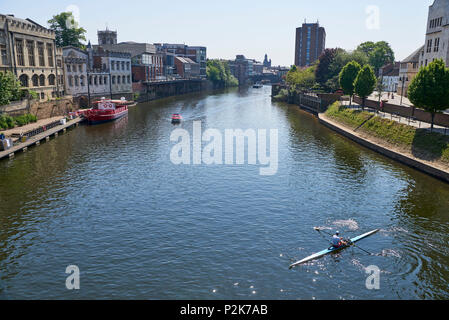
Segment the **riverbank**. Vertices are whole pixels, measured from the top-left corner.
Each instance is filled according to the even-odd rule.
[[[449,183],[449,137],[438,133],[432,133],[424,129],[420,129],[376,116],[367,112],[343,108],[336,102],[324,113],[319,114],[319,119],[322,124],[350,139],[368,148],[411,167],[431,175],[444,181]]]

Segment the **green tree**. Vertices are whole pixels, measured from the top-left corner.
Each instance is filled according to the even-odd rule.
[[[408,92],[409,99],[415,106],[423,109],[431,113],[432,117],[431,122],[431,129],[433,132],[435,115],[449,108],[449,69],[445,67],[444,61],[440,59],[437,59],[425,67],[422,67],[418,73],[413,79],[409,87]]]
[[[388,42],[384,41],[380,41],[375,43],[370,41],[369,42],[365,42],[361,44],[357,47],[356,51],[362,52],[368,57],[370,65],[374,68],[377,77],[378,77],[380,68],[389,63],[393,63],[395,61],[395,57],[394,52]]]
[[[86,30],[81,27],[79,27],[77,22],[76,22],[72,12],[63,12],[55,16],[54,15],[52,19],[48,21],[51,30],[55,31],[56,40],[56,44],[58,47],[71,46],[84,49],[86,47],[82,42],[87,40],[85,36]]]
[[[0,71],[0,105],[4,105],[8,104],[12,101],[16,101],[22,99],[22,92],[20,83],[12,72],[8,71],[4,73]]]
[[[295,65],[287,74],[286,78],[286,82],[295,90],[309,90],[314,87],[316,83],[315,79],[315,74],[316,66],[311,67],[303,69],[297,69]]]
[[[368,96],[373,93],[374,89],[376,85],[377,79],[371,66],[365,65],[360,71],[357,76],[354,83],[354,90],[357,95],[362,98],[363,101],[362,106],[362,110],[365,106],[365,101]]]
[[[354,87],[355,81],[361,69],[361,67],[359,63],[355,61],[351,61],[344,66],[339,75],[339,81],[340,85],[344,92],[346,94],[350,96],[350,104],[352,104],[352,97],[354,93]]]
[[[225,61],[215,59],[213,60],[207,60],[207,69],[206,71],[208,80],[209,80],[213,83],[214,87],[221,87],[221,88],[234,86],[238,86],[238,80],[231,74],[229,66],[227,62]]]

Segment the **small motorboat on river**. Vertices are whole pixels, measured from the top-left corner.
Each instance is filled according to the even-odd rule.
[[[179,114],[173,114],[171,120],[172,118],[172,123],[175,124],[181,123],[182,119],[182,116]]]

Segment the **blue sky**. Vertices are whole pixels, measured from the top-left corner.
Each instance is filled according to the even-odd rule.
[[[18,17],[32,19],[44,25],[55,14],[70,8],[78,9],[80,23],[88,32],[88,37],[93,44],[97,43],[96,31],[107,27],[118,31],[118,41],[186,43],[192,45],[203,45],[208,47],[208,58],[234,58],[236,54],[243,54],[248,57],[262,60],[266,52],[276,65],[291,65],[294,60],[295,28],[301,25],[306,18],[308,22],[318,21],[326,28],[327,36],[326,47],[339,47],[353,50],[360,42],[385,40],[391,44],[398,60],[403,59],[424,43],[428,9],[433,0],[345,0],[341,1],[279,0],[275,1],[257,0],[229,0],[223,1],[207,0],[172,0],[168,1],[140,0],[69,0],[44,0],[40,1],[16,0],[0,0],[0,13],[7,14],[11,13]],[[376,11],[378,7],[378,28],[367,28],[375,21]],[[376,6],[368,14],[366,10],[371,6]]]

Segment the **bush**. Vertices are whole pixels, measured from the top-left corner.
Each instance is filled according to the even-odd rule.
[[[26,114],[16,117],[4,116],[0,116],[0,130],[5,130],[14,128],[16,126],[23,126],[27,124],[36,122],[38,118],[34,115],[30,114]]]

